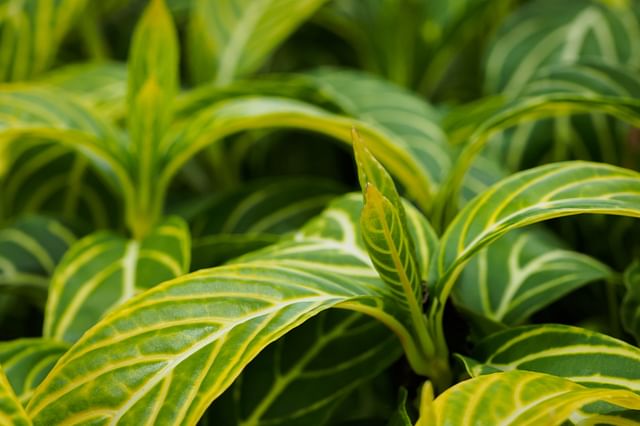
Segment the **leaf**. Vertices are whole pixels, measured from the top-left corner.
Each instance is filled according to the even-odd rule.
[[[0,16],[0,53],[0,81],[8,81],[27,80],[46,70],[53,64],[59,47],[65,36],[85,8],[86,0],[73,0],[62,2],[43,2],[36,0],[10,0],[3,3],[3,10]]]
[[[277,178],[249,183],[223,193],[205,197],[199,195],[194,201],[175,211],[191,224],[192,242],[192,270],[218,265],[240,255],[277,242],[283,234],[297,230],[307,221],[318,214],[343,189],[334,182],[308,178],[300,178],[293,181],[285,178]]]
[[[427,426],[435,424],[436,420],[436,414],[433,401],[434,399],[434,391],[432,386],[430,382],[425,382],[421,389],[420,400],[420,416],[415,426]]]
[[[437,419],[436,425],[502,424],[523,426],[534,425],[559,425],[571,418],[574,412],[587,404],[598,401],[604,401],[627,408],[640,409],[640,396],[626,390],[596,389],[589,389],[562,378],[538,373],[518,371],[490,374],[462,382],[449,389],[435,400],[434,407]],[[485,407],[492,407],[491,411]]]
[[[336,305],[373,315],[401,336],[402,345],[414,345],[405,327],[396,318],[403,318],[400,302],[378,278],[359,242],[354,220],[362,203],[351,195],[332,204],[325,213],[298,233],[293,239],[239,259],[235,263],[186,275],[150,289],[109,314],[81,338],[64,356],[36,391],[27,410],[37,423],[54,423],[72,418],[76,421],[134,421],[142,419],[171,424],[194,424],[210,403],[230,385],[248,363],[269,344],[320,312]],[[117,389],[125,380],[128,385],[125,391],[106,394],[99,389]],[[416,350],[408,349],[410,357]]]
[[[0,230],[0,288],[33,296],[37,302],[43,305],[46,298],[49,285],[49,279],[62,256],[76,240],[76,233],[63,223],[57,220],[40,216],[27,216]]]
[[[95,169],[85,155],[53,142],[30,143],[26,141],[17,141],[10,145],[8,157],[10,161],[4,180],[1,185],[4,214],[8,217],[15,217],[26,214],[43,213],[65,219],[69,223],[92,225],[96,228],[116,227],[122,224],[117,222],[121,217],[122,204],[118,195]]]
[[[12,387],[15,391],[21,404],[26,404],[30,398],[33,391],[41,382],[51,370],[60,357],[65,353],[68,348],[66,344],[55,341],[39,338],[26,338],[0,343],[0,362]]]
[[[522,323],[532,314],[578,288],[594,281],[612,278],[614,273],[604,264],[589,256],[565,249],[563,244],[542,228],[530,228],[510,232],[483,249],[470,259],[454,288],[453,294],[456,305],[496,322],[508,325],[516,325]]]
[[[166,164],[159,179],[159,184],[164,192],[172,178],[188,160],[205,147],[218,143],[226,136],[242,131],[255,129],[288,127],[298,128],[325,134],[345,143],[350,143],[350,130],[355,126],[360,134],[366,139],[368,148],[404,186],[408,194],[421,206],[425,207],[430,204],[430,194],[424,185],[416,183],[428,181],[422,167],[402,143],[391,137],[377,127],[346,117],[331,113],[307,103],[283,98],[258,96],[236,98],[220,102],[202,110],[187,124],[180,126],[164,140],[164,147]]]
[[[327,0],[196,0],[192,5],[188,36],[188,47],[191,76],[197,84],[212,81],[219,86],[228,84],[238,76],[245,76],[257,70],[264,62],[272,51],[300,25],[314,13]]]
[[[620,308],[620,314],[623,325],[626,331],[634,336],[636,341],[640,342],[640,262],[636,261],[626,269],[623,279],[626,288],[626,292]]]
[[[33,424],[27,416],[23,407],[16,396],[3,370],[0,367],[0,424],[3,426],[30,426]]]
[[[171,123],[173,99],[178,90],[178,44],[176,32],[171,16],[165,5],[163,0],[151,0],[134,32],[129,59],[129,72],[127,96],[128,110],[128,127],[131,140],[131,149],[135,164],[136,198],[132,201],[136,204],[127,211],[127,222],[136,236],[143,236],[159,218],[164,199],[157,192],[156,179],[161,170],[160,143]]]
[[[563,63],[574,63],[580,60],[595,59],[611,64],[623,64],[632,67],[638,67],[639,50],[634,40],[640,37],[640,25],[630,6],[608,6],[603,2],[584,0],[565,2],[557,2],[547,0],[524,5],[508,20],[498,34],[486,57],[485,66],[485,85],[488,92],[495,93],[501,91],[517,90],[531,78],[536,71],[545,65]]]
[[[439,279],[436,289],[437,298],[441,304],[446,300],[456,279],[465,263],[481,249],[511,230],[552,218],[587,213],[595,213],[640,217],[640,173],[609,165],[576,161],[550,164],[515,174],[500,182],[468,204],[450,225],[442,238],[437,263]],[[435,311],[443,307],[433,305]]]
[[[387,426],[413,426],[411,420],[407,411],[407,397],[408,391],[404,388],[400,388],[398,395],[398,406],[392,415],[387,424]]]
[[[110,232],[96,232],[82,239],[72,246],[56,269],[53,277],[45,315],[44,336],[72,343],[106,314],[137,294],[159,283],[186,273],[189,267],[190,241],[186,224],[179,218],[173,216],[155,228],[142,240],[129,240]]]
[[[279,425],[325,424],[337,406],[357,387],[381,372],[401,355],[401,350],[394,335],[388,332],[387,328],[373,319],[357,313],[334,310],[330,310],[319,315],[295,329],[268,347],[252,362],[245,368],[232,390],[239,425],[245,426],[266,424]],[[214,414],[210,419],[220,418]]]
[[[125,64],[117,62],[107,62],[105,63],[82,63],[67,65],[56,69],[43,75],[39,82],[59,88],[80,98],[80,100],[95,109],[100,111],[101,115],[110,117],[113,121],[124,118],[126,111],[127,81],[127,72]]]
[[[473,350],[471,357],[480,363],[467,370],[473,376],[497,370],[508,371],[516,369],[549,374],[565,378],[584,386],[625,389],[640,393],[640,349],[629,344],[600,333],[572,326],[547,324],[516,327],[494,334],[482,340]]]

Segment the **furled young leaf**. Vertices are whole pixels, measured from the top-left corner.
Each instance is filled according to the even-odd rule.
[[[173,111],[173,100],[178,89],[178,45],[176,31],[170,14],[163,0],[151,0],[136,28],[133,38],[129,59],[128,88],[127,92],[128,106],[128,125],[133,157],[135,162],[136,188],[135,206],[127,211],[127,222],[137,238],[143,236],[160,217],[163,199],[157,192],[156,178],[160,172],[160,142],[169,127]]]
[[[327,0],[195,0],[192,5],[188,37],[191,78],[197,83],[212,81],[217,85],[226,85],[238,76],[245,76],[257,70],[264,62],[272,51],[290,34],[321,6]]]
[[[130,240],[110,232],[97,232],[82,239],[72,246],[56,269],[52,282],[45,317],[44,336],[73,343],[87,330],[100,320],[104,315],[125,302],[136,294],[150,288],[159,283],[186,273],[189,269],[190,241],[187,226],[182,219],[173,216],[157,226],[142,240]]]
[[[28,402],[34,389],[39,385],[62,355],[69,348],[66,344],[51,340],[39,338],[26,338],[0,343],[0,362],[13,389],[23,405]]]
[[[395,336],[387,328],[375,320],[361,314],[339,310],[330,310],[319,315],[293,330],[263,351],[243,372],[235,385],[231,388],[237,417],[237,425],[244,426],[267,424],[280,426],[309,424],[318,425],[326,424],[336,407],[358,386],[366,382],[386,368],[402,354]],[[208,417],[215,421],[218,413],[214,411]]]
[[[626,390],[596,389],[586,388],[563,378],[538,373],[519,371],[490,374],[462,382],[449,389],[435,400],[434,405],[435,416],[437,420],[434,425],[453,425],[498,424],[523,426],[548,425],[559,425],[568,420],[572,419],[572,415],[583,406],[596,401],[605,401],[628,409],[640,409],[640,396]]]
[[[624,274],[624,283],[626,288],[626,292],[620,308],[620,312],[622,323],[626,331],[633,335],[638,342],[640,342],[640,262],[636,261],[628,267]]]
[[[437,263],[439,279],[436,289],[438,300],[442,303],[446,300],[457,277],[466,261],[483,247],[489,244],[510,230],[557,217],[588,213],[598,213],[636,217],[640,217],[640,174],[630,170],[602,164],[583,162],[567,162],[550,164],[519,173],[501,181],[469,203],[450,225],[442,238]],[[433,305],[436,310],[443,308]]]
[[[468,369],[469,374],[475,376],[496,371],[527,370],[559,376],[588,387],[601,387],[627,389],[640,394],[640,349],[629,344],[600,333],[577,327],[562,325],[533,325],[512,328],[487,337],[474,348],[471,357],[479,362]]]
[[[524,321],[533,313],[574,290],[593,281],[611,278],[613,273],[608,266],[591,257],[566,249],[560,241],[542,228],[530,228],[510,232],[477,253],[465,267],[454,289],[454,300],[459,307],[496,322],[511,325],[516,325]]]
[[[586,59],[594,59],[613,64],[623,64],[635,67],[639,64],[640,53],[636,41],[640,35],[640,24],[630,4],[607,2],[591,0],[578,0],[567,2],[559,2],[552,0],[545,0],[524,5],[509,20],[499,32],[486,57],[486,89],[490,92],[517,90],[531,78],[536,71],[545,65],[557,63],[571,63]]]
[[[32,424],[31,420],[27,416],[23,407],[14,392],[2,368],[0,366],[0,425],[5,426],[31,426]]]
[[[0,230],[0,288],[34,296],[36,300],[43,304],[47,294],[50,276],[63,255],[76,239],[76,234],[64,224],[56,220],[39,216],[27,216],[17,221],[12,225]]]
[[[72,417],[75,421],[114,421],[161,420],[162,424],[193,424],[210,404],[232,383],[249,361],[269,344],[321,311],[337,305],[370,314],[381,320],[401,337],[403,345],[414,345],[405,325],[394,318],[404,318],[401,300],[379,279],[357,237],[358,233],[354,223],[361,205],[355,197],[347,197],[330,206],[326,212],[298,233],[292,241],[279,244],[225,266],[197,272],[164,283],[145,292],[108,315],[82,337],[63,357],[32,398],[28,410],[36,422],[55,423]],[[120,386],[123,380],[127,382],[128,391],[106,394],[99,390]],[[410,347],[406,351],[410,357],[417,352]]]
[[[60,44],[65,36],[84,9],[88,2],[84,0],[73,0],[61,2],[44,2],[37,0],[8,0],[1,5],[0,22],[0,81],[12,81],[29,79],[44,71],[53,64]]]

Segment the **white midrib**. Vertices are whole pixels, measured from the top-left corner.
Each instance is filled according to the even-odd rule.
[[[228,83],[233,79],[243,48],[247,43],[253,34],[253,29],[262,16],[270,0],[253,0],[245,10],[245,12],[233,30],[230,40],[228,42],[218,63],[220,66],[217,73],[215,81],[216,85],[223,85]]]
[[[127,244],[124,256],[122,260],[123,273],[122,294],[116,306],[129,299],[135,295],[135,291],[136,271],[139,254],[140,243],[136,240],[132,240]]]

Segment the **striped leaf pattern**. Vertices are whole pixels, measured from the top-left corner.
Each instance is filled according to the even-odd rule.
[[[111,313],[84,335],[64,356],[37,390],[29,404],[28,411],[36,423],[54,423],[63,421],[126,422],[142,418],[157,424],[194,424],[212,400],[228,388],[244,367],[267,345],[321,311],[336,305],[373,315],[397,333],[404,345],[414,345],[405,327],[394,318],[401,317],[400,301],[378,277],[359,241],[354,223],[362,204],[357,197],[351,196],[334,203],[322,216],[311,222],[290,240],[244,257],[229,265],[189,274],[152,288]],[[127,380],[128,391],[98,397],[95,388],[120,384]],[[416,353],[416,348],[407,350],[409,357]]]
[[[558,239],[541,228],[511,231],[480,251],[467,264],[454,288],[453,294],[456,305],[493,321],[509,325],[516,325],[522,323],[533,313],[572,291],[590,282],[612,278],[614,273],[608,266],[589,256],[565,249]]]
[[[4,287],[6,290],[23,291],[36,297],[36,300],[43,304],[48,290],[50,277],[65,252],[76,240],[76,233],[60,221],[40,216],[27,216],[0,230],[0,287]]]
[[[234,424],[245,426],[266,424],[273,425],[325,424],[336,408],[355,388],[379,373],[401,355],[401,350],[394,335],[388,332],[387,328],[375,320],[356,313],[339,310],[330,310],[319,315],[293,330],[263,351],[243,372],[237,382],[230,390],[237,415]],[[205,416],[214,423],[220,419],[223,413],[213,410]],[[260,387],[255,386],[259,381]]]
[[[0,81],[9,81],[26,80],[48,69],[54,61],[59,46],[65,36],[84,9],[87,1],[83,0],[51,1],[44,2],[36,0],[7,0],[0,7]]]
[[[587,213],[596,213],[640,217],[640,173],[604,164],[577,161],[551,164],[515,174],[493,186],[468,204],[450,225],[442,238],[437,262],[439,281],[436,289],[438,299],[442,302],[447,298],[463,264],[480,249],[489,244],[510,230],[552,218]]]
[[[127,73],[125,64],[117,62],[109,62],[105,63],[83,63],[64,66],[47,73],[37,80],[41,83],[59,88],[77,97],[92,108],[99,110],[101,114],[115,120],[124,118],[126,108],[127,84]]]
[[[487,368],[495,370],[509,371],[514,369],[532,371],[559,376],[588,387],[599,387],[627,389],[640,394],[640,349],[627,343],[593,331],[572,326],[547,324],[515,327],[492,335],[482,340],[473,350],[472,357],[480,363],[469,370],[472,377],[485,372]]]
[[[5,426],[30,426],[33,424],[27,416],[23,407],[16,396],[3,370],[0,367],[0,425]]]
[[[133,201],[136,205],[127,211],[127,222],[137,237],[143,236],[158,219],[161,213],[163,198],[158,199],[157,186],[155,182],[160,171],[160,143],[170,124],[172,117],[173,100],[178,89],[178,44],[176,32],[171,16],[163,0],[152,0],[137,25],[133,37],[128,66],[129,70],[127,95],[128,115],[128,127],[135,167],[136,195]]]
[[[116,221],[121,220],[121,199],[95,169],[85,155],[54,142],[23,143],[20,139],[9,146],[9,165],[4,179],[0,185],[4,214],[9,217],[32,213],[42,213],[63,218],[70,223],[91,225],[95,228],[115,227],[119,225]]]
[[[640,55],[639,46],[635,42],[640,36],[640,23],[633,11],[633,2],[602,2],[591,0],[579,0],[568,2],[556,2],[552,0],[543,0],[523,6],[511,18],[499,32],[486,57],[485,76],[486,91],[493,93],[517,90],[530,80],[537,70],[546,65],[561,63],[574,63],[580,60],[596,59],[611,64],[627,65],[631,67],[638,67]]]
[[[510,371],[482,376],[457,384],[435,399],[434,406],[436,420],[435,425],[457,425],[461,426],[482,424],[530,426],[539,425],[560,425],[569,420],[574,420],[574,413],[587,404],[599,401],[604,401],[629,409],[640,409],[640,396],[626,390],[596,389],[586,388],[566,379],[544,374],[520,371]],[[611,424],[630,424],[628,423],[610,423]],[[585,424],[590,424],[586,418]]]
[[[191,224],[192,242],[192,270],[213,266],[243,254],[277,242],[283,234],[295,231],[320,212],[343,189],[334,182],[303,178],[293,180],[278,178],[250,183],[224,193],[206,197],[199,196],[194,202],[176,211]]]
[[[620,308],[620,314],[623,326],[627,332],[634,336],[637,342],[640,342],[640,262],[636,261],[625,270],[623,279],[626,290],[625,295]]]
[[[298,128],[325,134],[345,143],[351,143],[350,131],[355,126],[367,143],[367,147],[404,186],[408,194],[421,206],[429,207],[431,195],[425,185],[416,183],[416,176],[420,176],[419,182],[428,182],[422,167],[407,149],[377,127],[355,119],[331,113],[321,108],[300,101],[278,97],[256,96],[246,96],[219,102],[202,110],[191,120],[166,138],[164,142],[166,164],[160,177],[159,184],[164,192],[172,178],[188,160],[205,147],[218,143],[225,137],[231,134],[246,130],[283,127]]]
[[[245,76],[257,70],[279,44],[321,6],[327,0],[196,0],[192,6],[188,36],[189,50],[189,62],[192,79],[197,83],[213,82],[217,85],[226,85],[239,76]]]
[[[42,381],[51,370],[60,357],[68,350],[68,345],[56,341],[39,338],[26,338],[0,343],[0,362],[12,387],[23,405],[27,403],[33,391]]]
[[[75,342],[84,332],[96,323],[107,313],[125,302],[136,294],[150,288],[159,283],[186,273],[189,269],[190,241],[187,226],[184,221],[176,217],[166,219],[142,240],[130,240],[106,231],[92,234],[80,240],[72,246],[56,269],[53,277],[45,315],[44,336],[71,343]]]

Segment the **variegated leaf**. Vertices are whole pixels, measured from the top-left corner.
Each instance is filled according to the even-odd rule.
[[[561,425],[566,421],[575,419],[576,411],[586,405],[594,402],[603,401],[630,409],[640,409],[640,396],[627,390],[598,389],[586,388],[566,379],[544,374],[520,371],[512,371],[486,375],[462,382],[454,386],[436,398],[433,405],[436,421],[434,425],[453,425],[460,426],[484,424],[529,426],[542,425]],[[589,419],[580,413],[576,418],[586,423]]]
[[[394,318],[403,318],[400,301],[377,276],[358,240],[354,220],[361,205],[357,197],[348,197],[335,203],[321,216],[298,233],[292,241],[279,244],[242,258],[230,265],[197,272],[166,282],[147,291],[111,313],[84,335],[64,356],[36,391],[29,404],[28,411],[36,423],[56,423],[71,418],[75,421],[122,422],[145,420],[163,424],[194,424],[210,403],[229,387],[249,361],[269,344],[321,311],[337,305],[376,316],[400,336],[403,345],[415,345],[403,324]],[[120,384],[127,380],[128,391],[101,396],[93,389]],[[416,353],[415,346],[405,349],[410,357]],[[103,362],[95,363],[98,358],[109,364],[105,370]]]
[[[31,420],[27,416],[23,407],[14,392],[2,368],[0,366],[0,425],[5,426],[31,426],[32,424]]]
[[[130,240],[110,232],[97,232],[80,240],[72,246],[56,269],[53,277],[45,315],[44,336],[72,343],[97,322],[107,313],[124,303],[135,295],[159,283],[186,273],[189,269],[190,249],[190,241],[187,226],[182,219],[172,217],[155,227],[143,240]]]
[[[37,338],[26,338],[0,343],[0,362],[12,387],[23,405],[27,403],[33,391],[42,381],[51,370],[57,361],[68,348],[67,344],[52,340]]]
[[[197,83],[212,81],[217,85],[227,85],[238,76],[245,76],[257,70],[264,62],[272,51],[291,33],[321,6],[327,0],[195,0],[192,7],[188,36],[190,69],[193,80]]]

